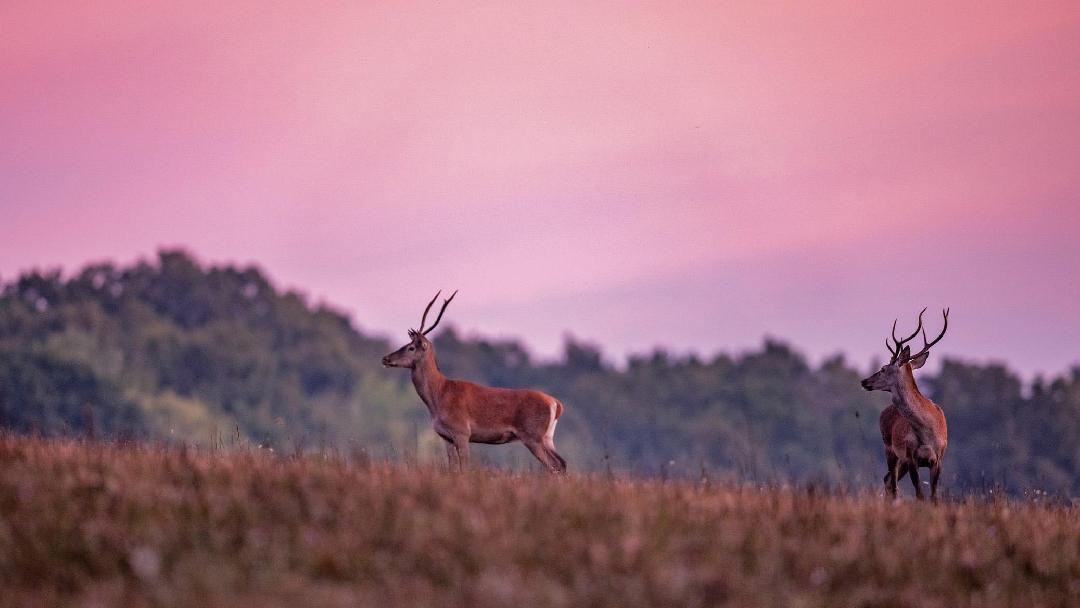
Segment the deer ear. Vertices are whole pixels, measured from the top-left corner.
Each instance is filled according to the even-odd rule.
[[[929,355],[929,351],[928,351],[909,361],[910,366],[913,370],[921,368],[927,360]]]
[[[907,361],[910,357],[911,353],[909,346],[904,346],[900,353],[900,354],[897,360],[902,364]]]

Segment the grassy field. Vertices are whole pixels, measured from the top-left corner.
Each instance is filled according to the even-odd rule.
[[[357,463],[322,456],[282,457],[258,451],[219,452],[0,436],[0,605],[151,606],[507,606],[1066,606],[1080,601],[1080,507],[974,498],[937,505],[887,501],[875,495],[835,496],[807,490],[709,487],[700,484],[620,480],[574,475],[562,478],[481,471],[456,476],[436,470]]]

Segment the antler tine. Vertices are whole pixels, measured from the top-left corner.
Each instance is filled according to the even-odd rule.
[[[901,351],[904,343],[911,339],[902,340],[895,335],[896,328],[898,319],[894,319],[891,333],[893,342],[895,343],[895,350],[888,342],[888,338],[886,338],[886,344],[892,356],[890,362],[895,362]]]
[[[431,308],[434,303],[438,298],[441,293],[440,289],[426,307],[422,316],[422,320],[420,325],[418,333],[424,333],[424,326],[426,322],[426,317]]]
[[[892,336],[893,340],[897,343],[895,350],[889,343],[889,338],[887,337],[885,341],[887,347],[891,355],[890,363],[894,362],[898,356],[900,351],[899,341],[896,337],[895,332],[898,319],[894,319],[894,322],[892,328]]]
[[[898,339],[895,334],[896,321],[894,320],[893,330],[892,335],[898,351],[902,349],[903,345],[915,338],[919,333],[923,326],[923,315],[927,309],[925,306],[920,312],[918,318],[918,325],[914,332],[906,338],[902,339]]]
[[[904,345],[916,337],[923,328],[923,315],[927,309],[925,306],[919,314],[917,327],[914,332],[906,338],[901,339],[896,336],[897,319],[894,319],[891,333],[893,342],[895,343],[895,351],[886,338],[886,345],[892,355],[890,363],[895,363],[902,351]]]
[[[922,335],[924,343],[924,347],[915,355],[911,357],[913,359],[918,357],[929,351],[929,349],[938,343],[944,336],[947,330],[948,324],[948,320],[949,308],[945,308],[943,311],[943,327],[940,333],[933,341],[927,342],[925,329],[922,330]]]
[[[458,290],[455,290],[453,294],[448,298],[444,302],[439,313],[439,314],[434,323],[431,327],[423,331],[425,335],[436,328],[440,321],[445,311],[449,304],[457,294]]]

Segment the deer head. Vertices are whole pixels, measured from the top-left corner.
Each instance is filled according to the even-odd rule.
[[[415,368],[421,361],[434,354],[434,347],[426,335],[437,327],[448,305],[456,295],[456,290],[444,303],[435,321],[429,328],[424,329],[426,318],[432,306],[441,293],[441,289],[427,306],[423,313],[419,331],[411,329],[408,330],[409,342],[397,350],[383,357],[382,361],[383,367],[392,367]]]
[[[901,381],[901,372],[906,368],[913,370],[921,368],[925,364],[930,352],[930,348],[939,342],[947,331],[949,308],[943,310],[944,324],[940,334],[932,341],[927,341],[926,334],[922,318],[926,308],[919,313],[917,329],[907,338],[899,339],[896,335],[896,319],[891,332],[895,348],[886,337],[886,345],[890,353],[891,357],[888,363],[882,366],[880,370],[860,382],[862,386],[866,391],[881,390],[895,393]],[[912,354],[908,343],[922,332],[924,346],[918,353]]]

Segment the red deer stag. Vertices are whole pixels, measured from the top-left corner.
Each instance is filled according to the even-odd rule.
[[[450,469],[464,470],[468,463],[469,443],[500,444],[520,440],[542,464],[553,472],[566,472],[566,462],[555,450],[553,438],[557,421],[564,411],[563,405],[555,398],[537,390],[494,388],[465,381],[447,378],[439,369],[433,344],[426,336],[438,325],[448,305],[456,295],[456,291],[444,303],[433,325],[424,330],[427,315],[439,294],[434,297],[424,310],[419,331],[409,329],[410,342],[381,359],[384,366],[409,368],[416,391],[429,410],[435,432],[446,442]]]
[[[918,467],[928,467],[930,471],[931,498],[936,501],[937,488],[948,439],[946,419],[941,408],[921,393],[915,382],[913,371],[923,366],[929,355],[930,348],[941,340],[948,327],[948,308],[943,311],[944,325],[939,336],[932,341],[927,341],[922,319],[925,308],[919,314],[918,327],[909,337],[902,339],[896,337],[896,320],[893,325],[892,336],[895,348],[886,337],[886,345],[891,355],[890,361],[874,374],[860,382],[867,391],[879,390],[891,392],[892,404],[882,411],[879,421],[888,469],[884,479],[885,486],[895,499],[898,484],[905,474],[910,474],[917,498],[924,499],[918,472]],[[915,338],[921,332],[925,346],[913,356],[906,343]]]

